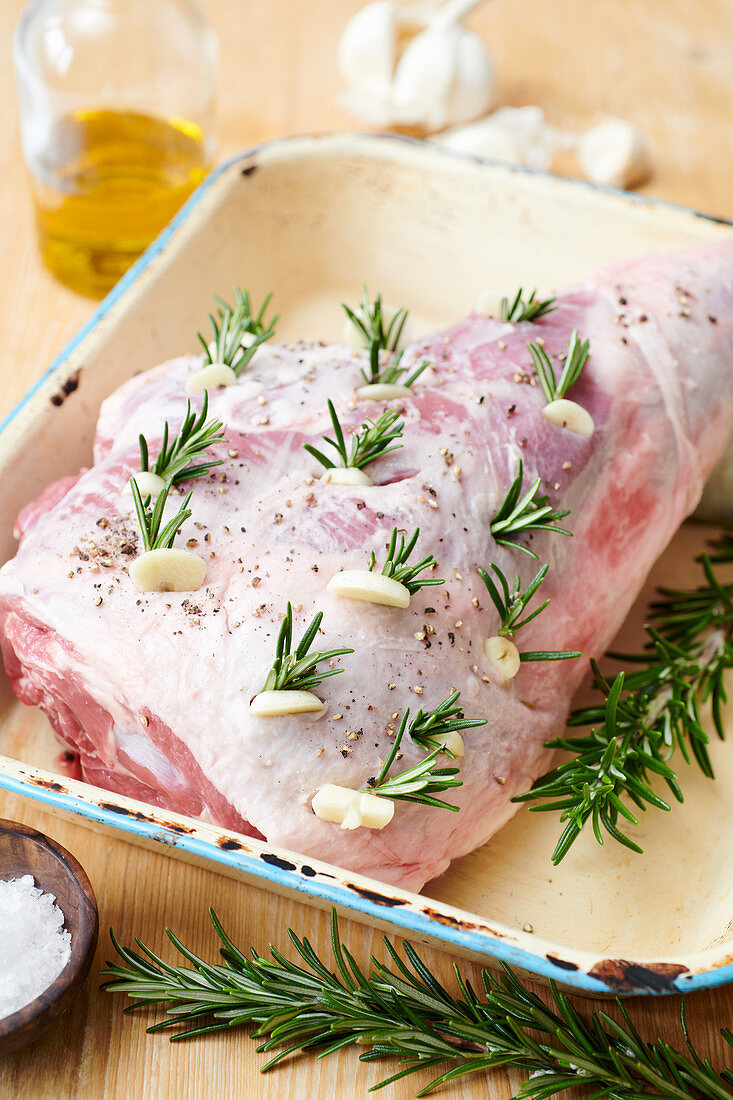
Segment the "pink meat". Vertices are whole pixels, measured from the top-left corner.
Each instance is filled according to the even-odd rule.
[[[298,343],[261,349],[237,386],[210,394],[211,411],[226,423],[228,443],[219,450],[225,464],[192,485],[194,513],[178,540],[205,558],[205,587],[191,594],[137,594],[127,574],[139,544],[131,500],[121,489],[137,467],[137,434],[144,431],[153,449],[166,419],[177,426],[186,408],[185,379],[200,366],[200,357],[180,358],[130,380],[104,403],[98,426],[94,466],[30,512],[18,553],[0,572],[0,621],[7,672],[20,698],[44,709],[64,743],[78,752],[84,777],[103,786],[267,838],[270,842],[414,889],[443,872],[451,861],[486,841],[514,812],[510,797],[528,786],[549,764],[544,742],[560,732],[586,660],[523,665],[511,683],[497,683],[483,654],[483,640],[497,630],[497,615],[475,570],[493,561],[510,577],[531,578],[538,567],[525,554],[495,545],[489,525],[523,459],[526,485],[539,475],[554,507],[568,509],[573,538],[542,532],[530,544],[550,569],[543,591],[552,606],[518,635],[520,649],[581,649],[586,657],[603,651],[623,620],[650,567],[696,500],[733,427],[733,242],[698,250],[619,263],[591,275],[558,298],[558,310],[534,324],[511,325],[474,316],[408,349],[404,362],[431,362],[404,401],[404,447],[369,468],[375,485],[351,489],[318,482],[319,468],[302,446],[330,430],[325,401],[332,398],[345,427],[378,415],[383,405],[354,402],[365,357],[338,347]],[[403,707],[432,709],[455,687],[467,715],[488,718],[486,726],[466,731],[457,813],[400,802],[386,829],[345,831],[314,816],[310,800],[326,781],[358,789],[377,774],[390,744],[389,728]],[[267,675],[286,599],[294,602],[297,637],[318,608],[325,612],[318,648],[353,647],[354,654],[338,660],[345,673],[324,681],[318,692],[328,706],[323,717],[253,718],[247,706]],[[344,568],[364,568],[372,549],[381,559],[392,526],[421,529],[419,555],[434,553],[445,586],[420,590],[406,611],[341,600],[325,591],[330,576]],[[526,345],[541,336],[551,357],[564,352],[572,328],[591,340],[591,358],[571,396],[591,412],[597,429],[589,440],[548,424]],[[419,761],[423,750],[405,742],[401,770]]]

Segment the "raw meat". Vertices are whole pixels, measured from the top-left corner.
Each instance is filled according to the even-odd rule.
[[[404,447],[370,467],[374,486],[353,488],[320,483],[318,466],[302,447],[329,431],[326,398],[332,398],[346,427],[378,415],[383,406],[353,401],[365,358],[340,347],[298,344],[261,348],[238,385],[211,393],[211,412],[225,422],[229,443],[218,450],[225,464],[193,486],[193,514],[176,545],[190,545],[207,563],[205,587],[191,594],[137,594],[126,572],[139,543],[131,501],[121,490],[138,465],[137,433],[146,433],[153,453],[166,419],[176,428],[186,408],[185,381],[202,361],[182,357],[132,379],[105,402],[99,419],[94,466],[24,512],[19,554],[0,571],[0,618],[5,665],[18,697],[45,710],[62,741],[79,754],[83,776],[93,783],[230,827],[405,887],[419,888],[456,858],[486,841],[514,812],[511,800],[549,765],[543,743],[560,731],[587,660],[525,665],[507,686],[495,682],[483,653],[483,640],[497,630],[497,615],[475,570],[492,562],[527,581],[538,567],[524,554],[495,545],[488,526],[523,459],[526,485],[539,475],[554,507],[569,508],[573,538],[542,532],[531,545],[550,570],[542,592],[553,604],[517,636],[520,649],[581,649],[586,657],[601,653],[618,628],[653,562],[695,502],[733,427],[733,243],[605,267],[558,297],[558,310],[534,324],[511,325],[474,316],[409,348],[404,362],[432,362],[404,401]],[[314,816],[310,799],[323,782],[358,788],[377,773],[390,745],[387,727],[404,707],[433,709],[455,686],[467,715],[488,717],[486,726],[465,732],[457,813],[399,802],[386,829],[347,832]],[[324,717],[253,718],[247,706],[264,681],[287,598],[296,606],[296,638],[318,608],[325,612],[318,648],[354,647],[341,675],[325,680],[318,692],[328,705]],[[445,587],[422,589],[405,612],[339,599],[325,591],[329,578],[342,568],[365,568],[371,549],[382,559],[392,526],[420,530],[419,555],[434,553]],[[591,359],[571,396],[591,412],[597,431],[588,440],[547,423],[525,344],[541,335],[551,356],[564,352],[572,328],[591,340]],[[401,770],[417,762],[423,750],[405,742]]]

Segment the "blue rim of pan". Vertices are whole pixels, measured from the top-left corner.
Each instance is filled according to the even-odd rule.
[[[114,794],[110,794],[102,806],[65,791],[62,780],[51,785],[33,784],[0,771],[0,788],[44,803],[57,809],[185,852],[196,858],[236,868],[273,887],[330,904],[392,926],[397,933],[419,941],[429,937],[450,948],[482,955],[487,963],[504,961],[515,968],[591,996],[628,995],[657,995],[711,989],[733,981],[733,963],[697,972],[682,964],[614,959],[593,967],[604,975],[600,978],[557,955],[539,955],[506,942],[487,927],[486,934],[439,921],[425,912],[416,912],[396,895],[351,888],[310,867],[265,852],[257,856],[222,848],[157,821],[153,812],[130,815],[122,807],[114,809]],[[308,135],[279,139],[251,148],[226,160],[205,179],[165,229],[109,293],[87,321],[0,424],[0,433],[7,428],[39,389],[53,376],[163,251],[219,177],[237,165],[244,165],[243,174],[248,175],[261,151],[306,141],[319,143],[354,137],[368,144],[404,143],[424,147],[424,143],[402,135],[372,134]],[[608,193],[618,200],[668,209],[723,225],[733,225],[733,221],[665,201],[619,191],[570,178],[561,184]],[[444,156],[532,176],[547,177],[548,173],[467,155],[443,152]]]

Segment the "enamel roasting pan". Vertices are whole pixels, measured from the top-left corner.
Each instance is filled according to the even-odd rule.
[[[202,186],[0,427],[0,556],[14,554],[13,517],[50,480],[88,464],[100,401],[135,372],[196,347],[195,330],[204,327],[213,293],[226,295],[235,282],[250,287],[257,301],[272,288],[281,318],[278,339],[341,337],[341,300],[358,301],[362,283],[411,311],[417,333],[465,316],[485,288],[552,290],[607,259],[703,243],[731,232],[730,226],[692,211],[523,170],[451,155],[420,143],[383,136],[338,135],[284,139],[242,155],[221,166]],[[712,744],[716,782],[685,768],[685,803],[668,814],[649,810],[635,835],[646,851],[642,857],[584,836],[558,869],[549,862],[559,828],[555,815],[520,812],[490,843],[461,861],[418,896],[315,861],[70,780],[59,772],[59,747],[42,715],[17,703],[3,678],[0,700],[0,787],[40,801],[51,811],[204,866],[347,916],[484,963],[504,960],[522,971],[591,995],[657,993],[710,987],[733,980],[733,868],[727,839],[733,834],[733,744]],[[648,583],[694,584],[691,563],[707,533],[690,525],[677,536]],[[644,596],[626,626],[626,645],[638,641]],[[699,837],[704,833],[708,846],[701,859]]]

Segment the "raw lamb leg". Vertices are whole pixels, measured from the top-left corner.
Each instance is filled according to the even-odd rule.
[[[330,430],[326,402],[331,397],[346,428],[379,415],[385,405],[354,401],[366,355],[322,345],[264,346],[237,385],[210,393],[210,411],[225,423],[228,443],[217,451],[225,464],[191,486],[193,514],[178,539],[206,560],[206,582],[198,592],[138,594],[127,570],[139,544],[131,499],[122,488],[139,466],[136,440],[143,431],[155,453],[165,419],[177,427],[186,409],[185,380],[202,365],[200,357],[179,358],[133,378],[107,400],[100,414],[93,467],[23,514],[18,555],[0,570],[0,620],[6,668],[18,697],[45,710],[63,742],[79,754],[83,775],[93,783],[267,838],[271,842],[415,890],[495,833],[517,808],[510,801],[549,765],[544,742],[559,733],[589,656],[601,654],[619,627],[653,562],[699,499],[702,486],[733,428],[733,241],[703,249],[613,264],[558,296],[558,310],[535,322],[513,325],[475,316],[408,348],[403,364],[432,363],[397,406],[404,414],[403,447],[370,466],[371,487],[322,484],[318,465],[302,447]],[[380,771],[397,715],[406,707],[432,709],[455,687],[467,716],[487,718],[486,726],[465,731],[456,813],[399,801],[387,828],[344,830],[313,815],[311,798],[325,782],[359,789]],[[519,636],[520,650],[579,649],[587,659],[522,665],[515,679],[503,684],[487,663],[482,641],[497,630],[497,615],[475,570],[495,562],[510,579],[519,572],[525,584],[538,568],[525,554],[496,544],[489,527],[522,459],[527,487],[539,475],[554,508],[569,509],[571,537],[541,531],[528,543],[550,569],[542,593],[553,601]],[[248,708],[272,661],[280,621],[288,598],[295,608],[296,638],[318,608],[325,612],[317,649],[354,648],[317,691],[328,707],[322,716],[253,717]],[[419,555],[435,554],[444,587],[419,590],[406,611],[340,599],[326,591],[327,581],[341,569],[364,568],[373,549],[381,563],[392,526],[408,531],[420,526]],[[526,343],[541,338],[550,357],[564,353],[573,328],[591,341],[590,360],[570,395],[590,412],[596,427],[591,439],[575,435],[547,422]],[[417,763],[424,750],[404,742],[400,771]]]

